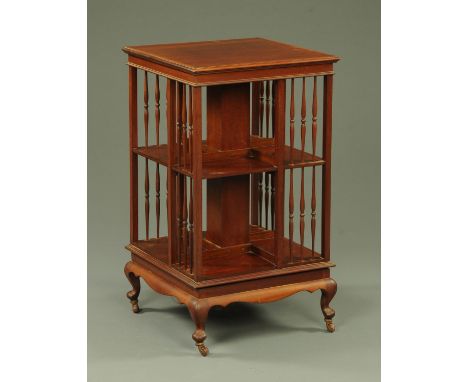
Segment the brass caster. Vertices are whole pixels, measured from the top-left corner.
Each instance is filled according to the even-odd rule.
[[[208,355],[209,351],[208,347],[202,343],[197,343],[196,345],[201,355],[204,357]]]
[[[327,327],[327,331],[331,333],[335,331],[335,326],[332,320],[333,319],[325,319],[326,327]]]
[[[138,306],[138,301],[136,300],[131,300],[130,303],[131,301],[132,309],[133,313],[139,313],[140,311],[139,304]]]

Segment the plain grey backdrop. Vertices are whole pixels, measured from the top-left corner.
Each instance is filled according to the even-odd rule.
[[[376,0],[255,0],[192,1],[160,0],[94,0],[88,2],[88,365],[89,381],[157,380],[162,381],[303,381],[313,379],[328,381],[376,381],[380,379],[380,2]],[[332,259],[338,266],[331,271],[340,288],[332,304],[336,311],[336,333],[326,333],[319,305],[319,294],[301,293],[279,302],[261,305],[235,304],[224,310],[211,312],[207,325],[209,357],[200,357],[192,342],[193,324],[185,308],[170,298],[158,295],[143,284],[140,299],[143,312],[139,315],[132,314],[125,295],[129,285],[123,274],[123,267],[129,257],[124,247],[128,242],[128,138],[127,75],[126,58],[120,49],[125,45],[207,40],[259,36],[342,56],[342,60],[335,66],[334,93],[332,184]]]

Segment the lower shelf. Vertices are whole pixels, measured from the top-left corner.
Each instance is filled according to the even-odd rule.
[[[274,240],[273,231],[251,226],[250,244],[227,247],[219,247],[206,240],[203,241],[202,267],[200,281],[219,279],[227,277],[246,275],[252,275],[279,270],[276,265],[274,253]],[[289,261],[286,267],[296,268],[302,265],[306,266],[312,263],[323,262],[324,260],[319,253],[313,253],[309,248],[301,247],[298,243],[292,242],[290,247],[289,239],[283,237],[281,250]],[[169,266],[168,243],[168,237],[135,242],[127,247],[132,253],[142,254],[148,259],[154,259]],[[192,276],[185,265],[172,264],[171,268],[191,278]]]

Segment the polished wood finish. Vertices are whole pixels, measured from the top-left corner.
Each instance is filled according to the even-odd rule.
[[[226,40],[195,42],[175,44],[165,44],[123,47],[123,51],[129,55],[129,65],[141,69],[149,71],[196,86],[202,86],[226,83],[238,83],[272,79],[299,77],[317,75],[333,74],[333,63],[338,61],[339,57],[286,44],[261,38],[247,38],[249,39]]]
[[[131,253],[132,260],[125,266],[125,273],[132,287],[127,295],[136,314],[139,310],[140,277],[157,292],[175,297],[188,308],[195,325],[192,337],[201,355],[207,355],[205,325],[210,307],[239,301],[261,303],[275,301],[301,291],[322,290],[321,306],[328,332],[334,331],[334,312],[329,305],[336,291],[336,283],[330,277],[330,268],[335,265],[330,261],[331,115],[333,66],[338,57],[264,39],[246,39],[127,47],[129,71],[130,233],[130,242],[126,247]],[[138,221],[138,157],[144,158],[144,228],[140,238]],[[139,70],[144,77],[142,93],[144,144],[138,145],[138,99],[137,76]],[[155,162],[155,228],[150,227],[150,186],[149,161]],[[295,147],[295,79],[301,80],[300,128],[297,139],[301,146]],[[311,181],[311,246],[306,239],[305,218],[306,182]],[[150,141],[149,126],[149,80],[154,80],[155,139]],[[323,102],[322,157],[317,156],[318,105]],[[167,216],[161,217],[161,168],[166,168],[166,196]],[[317,219],[316,177],[322,175],[321,219]],[[166,84],[166,101],[165,116],[160,104],[160,80],[163,76]],[[300,186],[297,213],[295,207],[294,172],[300,170]],[[324,91],[321,101],[317,91],[318,76],[324,80]],[[206,140],[202,140],[203,110],[206,106]],[[316,232],[318,223],[321,228],[321,248],[316,248]],[[160,128],[165,125],[167,142],[160,142]],[[290,101],[289,119],[286,115],[286,97],[288,85]],[[285,178],[289,170],[289,192],[286,197]],[[203,181],[206,181],[206,205],[203,204]],[[285,233],[285,207],[288,213],[288,234]],[[310,95],[312,109],[308,118],[307,101]],[[311,150],[306,149],[310,127]],[[161,236],[161,229],[167,225],[167,236]],[[289,146],[285,141],[286,131],[289,127]],[[201,86],[207,86],[205,99]],[[312,88],[306,85],[312,76]],[[295,225],[295,213],[299,223]],[[166,123],[161,125],[162,116]]]

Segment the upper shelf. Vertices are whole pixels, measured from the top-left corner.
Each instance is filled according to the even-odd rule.
[[[222,156],[223,152],[217,152],[217,156],[208,156],[213,153],[208,151],[207,145],[203,145],[203,153],[202,178],[206,179],[210,179],[248,174],[276,171],[277,167],[275,161],[274,151],[270,150],[268,152],[252,156],[247,155],[245,150],[239,150],[239,154],[235,156],[231,155]],[[292,149],[288,146],[284,146],[284,164],[285,168],[297,168],[321,165],[325,163],[323,159],[306,152],[302,153],[299,149]],[[132,150],[137,154],[168,167],[168,157],[167,144],[157,146],[140,147]],[[177,165],[172,166],[175,171],[191,176],[191,172],[189,166],[185,167]],[[258,154],[262,149],[253,150]]]

